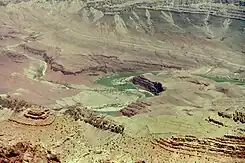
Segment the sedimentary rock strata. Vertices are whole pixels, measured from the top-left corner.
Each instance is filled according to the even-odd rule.
[[[147,107],[151,106],[151,104],[146,102],[139,101],[135,101],[137,102],[134,102],[128,105],[122,109],[121,108],[120,113],[124,116],[131,117],[141,113],[145,113],[149,111],[148,110]]]
[[[23,111],[18,113],[13,113],[13,114],[9,119],[9,120],[23,125],[38,126],[44,126],[49,125],[53,123],[55,119],[55,116],[50,114],[50,113],[49,109],[45,108],[41,106],[32,106]]]
[[[201,154],[203,153],[211,155],[220,155],[230,157],[241,158],[245,158],[245,137],[243,136],[239,136],[225,135],[224,137],[220,138],[203,138],[203,139],[192,136],[178,137],[174,137],[167,139],[161,139],[153,141],[153,145],[159,146],[167,150],[172,151],[177,151],[181,153],[189,155]]]
[[[10,59],[12,60],[16,63],[21,62],[21,60],[25,60],[28,59],[26,56],[16,52],[10,51],[3,51],[2,54],[6,56]]]
[[[48,52],[44,50],[34,48],[25,44],[21,44],[20,47],[24,49],[24,50],[37,56],[41,56],[44,61],[48,64],[49,69],[55,72],[60,72],[65,75],[89,74],[107,73],[116,72],[125,72],[144,71],[148,71],[166,69],[175,69],[180,70],[185,68],[177,65],[173,65],[165,63],[161,63],[154,62],[150,63],[146,61],[140,60],[128,60],[120,59],[120,58],[116,56],[94,55],[84,55],[80,54],[81,61],[83,61],[80,66],[81,68],[74,70],[70,70],[63,65],[59,63],[51,56],[49,56]]]
[[[23,125],[40,126],[44,126],[49,125],[53,123],[55,119],[55,116],[51,115],[49,109],[42,106],[31,104],[23,100],[14,99],[9,96],[5,97],[0,97],[0,105],[2,108],[6,108],[14,111],[9,120]]]
[[[244,12],[245,10],[243,9],[238,8],[230,6],[226,8],[226,12],[222,11],[222,5],[218,5],[214,3],[201,3],[197,1],[196,2],[186,1],[168,1],[146,2],[140,2],[136,1],[129,4],[126,3],[126,1],[108,1],[104,0],[106,1],[88,1],[87,3],[87,7],[93,7],[99,10],[103,11],[104,14],[113,15],[138,9],[145,9],[159,11],[163,11],[183,13],[188,13],[205,14],[209,13],[210,15],[229,18],[245,20]]]
[[[109,131],[122,134],[124,130],[124,126],[122,125],[117,124],[111,120],[110,120],[103,116],[96,113],[85,108],[78,107],[74,106],[76,107],[68,107],[65,113],[69,115],[75,119],[76,120],[81,120],[97,128],[105,130],[109,130]]]

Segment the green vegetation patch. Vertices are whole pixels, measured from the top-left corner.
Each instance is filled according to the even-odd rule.
[[[43,76],[43,72],[45,68],[45,67],[46,66],[42,65],[36,69],[36,74],[34,76],[35,79],[38,79]]]
[[[108,75],[98,79],[96,82],[97,83],[108,87],[112,87],[120,91],[124,91],[128,89],[136,89],[136,88],[129,80],[129,78],[135,76],[143,74],[141,73],[116,73],[114,74]]]
[[[132,77],[144,74],[143,72],[123,72],[119,73],[116,73],[108,75],[98,79],[96,82],[98,84],[99,84],[103,85],[107,87],[111,87],[116,90],[124,93],[131,94],[135,94],[141,98],[142,97],[151,97],[154,95],[149,92],[145,91],[139,91],[135,85],[130,82],[130,78],[132,78]]]

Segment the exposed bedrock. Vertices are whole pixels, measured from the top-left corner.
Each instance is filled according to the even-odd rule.
[[[236,122],[245,123],[245,113],[242,111],[237,110],[234,112],[224,112],[226,111],[222,112],[220,112],[222,111],[218,112],[218,115],[224,118],[227,118],[232,119]]]
[[[14,144],[7,144],[2,142],[2,140],[1,139],[0,156],[0,161],[1,163],[26,162],[38,163],[42,162],[53,163],[61,163],[61,162],[57,156],[53,154],[47,149],[46,149],[39,144],[32,144],[31,142],[27,141],[20,141]]]
[[[134,78],[133,76],[132,83],[134,84],[141,87],[142,88],[154,94],[154,95],[158,95],[162,92],[166,90],[166,87],[164,86],[159,82],[151,81],[148,79],[142,76],[135,76]]]
[[[135,102],[134,102],[128,105],[122,109],[121,108],[120,113],[124,116],[131,117],[137,115],[137,114],[146,113],[150,111],[147,107],[151,106],[151,104],[146,102],[141,101],[137,101]]]
[[[187,66],[185,67],[180,66],[172,64],[155,62],[154,60],[152,61],[144,60],[146,61],[133,59],[132,60],[128,60],[120,59],[120,58],[116,56],[94,55],[79,55],[81,58],[81,68],[76,70],[70,70],[68,69],[63,65],[57,62],[54,58],[54,57],[48,55],[48,53],[44,50],[37,49],[29,46],[25,44],[21,44],[20,47],[21,47],[26,51],[34,55],[41,57],[47,63],[50,70],[56,72],[60,72],[66,75],[88,74],[106,73],[115,72],[124,72],[145,71],[151,71],[155,70],[172,69],[179,70],[187,68]]]
[[[156,36],[160,34],[168,34],[172,33],[191,34],[203,36],[209,39],[213,39],[218,40],[226,44],[233,49],[239,50],[244,49],[245,27],[245,9],[243,1],[226,1],[225,4],[220,0],[218,4],[216,1],[161,1],[154,2],[148,1],[130,1],[130,4],[125,1],[118,1],[112,0],[108,1],[104,0],[105,1],[88,1],[85,7],[79,11],[82,18],[90,21],[91,24],[96,23],[101,27],[108,26],[113,29],[122,37],[129,32],[132,34],[146,34],[152,36]],[[104,14],[100,17],[96,17],[96,13],[102,13]]]
[[[222,156],[238,158],[245,158],[245,150],[244,146],[245,138],[244,136],[225,135],[224,137],[220,138],[205,138],[201,139],[193,136],[178,137],[174,137],[167,139],[162,139],[153,141],[153,145],[159,146],[165,149],[173,152],[178,150],[179,153],[190,155],[205,153],[209,155],[218,156],[216,155]]]

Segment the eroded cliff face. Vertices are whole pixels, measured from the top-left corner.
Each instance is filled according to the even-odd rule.
[[[236,2],[218,3],[215,1],[160,1],[156,2],[150,1],[87,1],[85,7],[80,11],[81,15],[89,17],[90,22],[101,24],[105,23],[105,18],[110,26],[115,28],[118,33],[122,32],[122,34],[129,30],[137,31],[139,33],[145,33],[153,36],[158,34],[171,32],[180,33],[193,34],[205,36],[210,39],[216,39],[226,43],[231,46],[230,42],[235,41],[234,47],[239,47],[242,41],[244,41],[245,35],[245,8],[237,0]],[[103,13],[98,18],[97,13]]]
[[[245,90],[244,7],[242,1],[160,1],[156,2],[148,1],[103,1],[59,0],[32,0],[20,1],[0,0],[0,98],[0,145],[4,142],[4,146],[14,148],[12,140],[19,142],[30,141],[30,144],[18,143],[17,147],[22,146],[28,149],[9,156],[9,150],[4,150],[0,155],[0,159],[9,161],[16,160],[23,161],[26,154],[33,156],[42,156],[43,160],[62,162],[159,162],[191,162],[195,161],[212,162],[244,162],[244,135],[244,124]],[[149,92],[160,85],[156,83],[161,83],[168,88],[156,97]],[[44,153],[31,152],[36,144],[42,144]],[[147,80],[135,82],[136,86],[131,83],[137,75],[143,75]],[[148,83],[150,87],[143,89],[144,83]]]
[[[51,13],[58,12],[65,16],[66,13],[73,14],[76,19],[100,30],[106,33],[113,31],[119,40],[123,39],[127,35],[147,35],[160,39],[162,34],[180,34],[200,36],[224,43],[233,49],[244,53],[245,23],[245,9],[243,0],[218,1],[216,0],[195,0],[190,1],[184,0],[173,0],[169,1],[163,0],[157,2],[150,0],[104,0],[100,1],[92,0],[83,1],[65,0],[66,1],[58,0],[38,0],[34,1],[24,0],[17,0],[13,1],[5,0],[1,0],[0,3],[4,6],[11,5],[24,2],[29,5],[35,3],[34,5],[50,10]]]

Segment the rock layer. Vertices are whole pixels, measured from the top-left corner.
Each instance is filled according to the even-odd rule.
[[[114,72],[125,72],[144,71],[148,71],[166,69],[175,69],[180,70],[186,68],[180,66],[168,64],[161,63],[153,63],[155,62],[149,63],[144,61],[138,60],[123,60],[116,56],[94,55],[78,55],[80,56],[83,63],[81,63],[81,68],[79,69],[73,70],[69,70],[63,65],[55,61],[54,57],[48,55],[48,53],[44,50],[34,48],[29,46],[25,44],[21,44],[20,47],[21,47],[26,51],[31,53],[37,56],[41,56],[44,61],[48,64],[50,70],[54,71],[55,72],[60,72],[65,75],[89,74],[107,73]]]
[[[135,102],[128,105],[122,109],[121,108],[120,113],[124,116],[130,117],[134,116],[138,114],[145,113],[149,112],[148,111],[147,107],[151,106],[151,104],[146,102],[138,101]]]
[[[226,135],[222,138],[203,138],[203,139],[192,136],[178,137],[174,137],[167,139],[161,139],[153,141],[153,144],[161,147],[167,150],[173,151],[177,151],[177,149],[179,153],[183,153],[189,155],[195,155],[195,153],[205,153],[211,155],[219,155],[231,157],[241,158],[245,158],[245,137],[243,136],[238,136]]]
[[[50,114],[49,109],[39,106],[30,106],[32,107],[28,108],[22,112],[18,113],[14,113],[9,119],[9,120],[23,125],[38,126],[44,126],[49,125],[53,123],[55,119],[55,116],[51,115]]]
[[[77,106],[78,107],[74,106],[76,107],[68,107],[66,111],[65,112],[66,114],[71,116],[72,117],[76,120],[81,120],[97,128],[103,129],[104,130],[108,130],[112,132],[123,134],[124,128],[124,126],[117,123],[103,116],[98,114],[93,111],[89,111],[88,109],[79,107]]]

